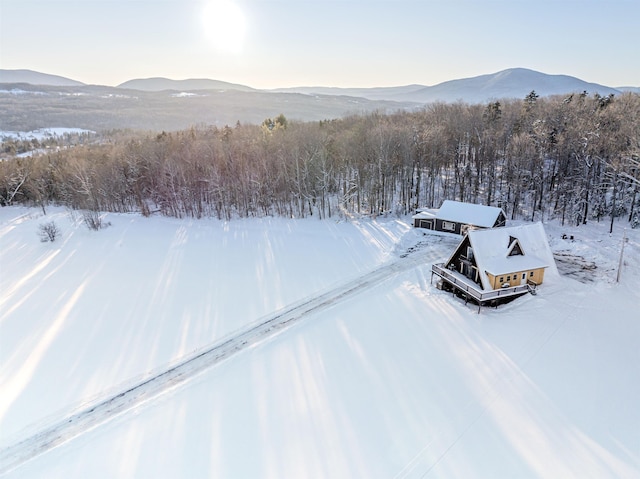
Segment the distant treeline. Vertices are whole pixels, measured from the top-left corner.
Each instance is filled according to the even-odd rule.
[[[292,122],[281,116],[259,124],[218,127],[195,127],[184,131],[134,135],[113,133],[99,144],[83,145],[32,158],[13,158],[0,163],[0,202],[4,205],[19,203],[41,205],[57,204],[93,211],[158,213],[175,217],[216,217],[221,219],[273,215],[292,217],[316,216],[320,218],[354,214],[378,215],[411,213],[417,206],[438,207],[445,198],[502,207],[511,219],[539,220],[553,216],[574,224],[611,215],[634,218],[640,182],[640,95],[629,93],[618,97],[581,94],[541,99],[533,91],[525,99],[476,105],[462,103],[430,105],[419,111],[390,114],[370,114],[317,122]]]

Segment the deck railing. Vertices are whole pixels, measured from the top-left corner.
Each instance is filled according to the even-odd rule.
[[[464,292],[481,304],[494,299],[502,298],[535,291],[535,283],[528,282],[525,284],[495,290],[485,291],[475,287],[460,278],[447,269],[443,267],[443,263],[432,265],[432,274],[436,274],[445,280],[450,284],[459,290]]]

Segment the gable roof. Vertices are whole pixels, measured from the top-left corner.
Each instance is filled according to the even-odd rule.
[[[501,208],[461,202],[449,200],[445,200],[438,211],[437,216],[440,219],[473,225],[488,228],[493,227],[500,215],[506,216]]]
[[[527,271],[540,268],[550,268],[555,271],[555,263],[542,222],[525,225],[482,230],[472,230],[467,233],[467,237],[473,250],[476,263],[479,271],[483,289],[492,289],[487,276],[487,272],[493,275],[509,274],[514,272]],[[514,246],[514,238],[518,242],[523,254],[508,256]]]

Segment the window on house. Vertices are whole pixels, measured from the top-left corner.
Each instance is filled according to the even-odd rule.
[[[534,272],[533,271],[529,273],[529,276],[532,277],[534,276]]]
[[[512,256],[523,255],[523,252],[519,242],[516,238],[510,247],[511,249],[508,256]]]
[[[455,222],[443,221],[442,226],[443,230],[455,231]]]
[[[504,277],[500,277],[499,280],[500,283],[503,283],[504,281]]]
[[[526,273],[522,273],[522,280],[525,280],[526,278]]]
[[[508,276],[507,276],[506,280],[507,278],[507,282],[510,281],[511,277],[510,275]]]

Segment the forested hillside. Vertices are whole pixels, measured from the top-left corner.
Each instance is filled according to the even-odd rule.
[[[170,216],[214,217],[225,218],[272,215],[302,217],[313,215],[322,218],[355,213],[372,215],[409,213],[419,206],[438,207],[444,198],[501,206],[511,219],[539,220],[554,216],[575,224],[614,215],[632,219],[636,214],[640,173],[640,96],[634,93],[612,96],[578,94],[567,97],[539,98],[533,91],[524,100],[475,105],[462,103],[430,105],[418,111],[358,116],[318,122],[292,122],[281,116],[256,125],[193,128],[183,131],[148,134],[114,133],[99,144],[83,145],[31,158],[12,158],[0,163],[0,201],[5,205],[19,202],[45,206],[52,203],[93,211],[139,211],[146,215],[155,212]]]

